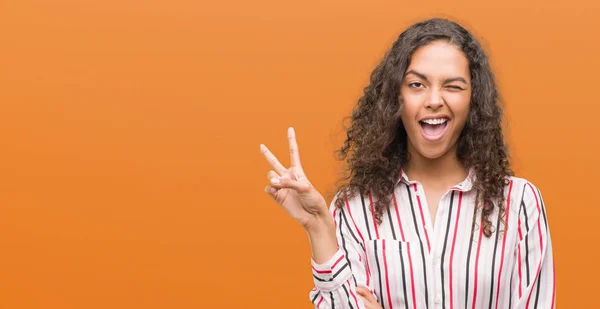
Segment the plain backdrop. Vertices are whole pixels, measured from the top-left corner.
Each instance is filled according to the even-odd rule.
[[[592,0],[429,1],[153,1],[130,0],[56,1],[1,1],[0,6],[0,308],[311,308],[307,293],[312,287],[307,236],[263,191],[269,167],[258,151],[262,142],[288,164],[286,127],[296,127],[302,160],[309,178],[323,194],[331,194],[341,166],[333,154],[344,138],[341,124],[360,96],[372,70],[402,30],[417,21],[436,16],[454,19],[473,31],[488,52],[504,100],[509,127],[506,133],[517,175],[536,183],[545,198],[556,262],[557,302],[561,308],[588,308],[597,303],[599,205],[598,201],[599,139],[600,3]]]

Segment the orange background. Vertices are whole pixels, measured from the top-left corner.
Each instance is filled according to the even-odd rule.
[[[332,154],[342,140],[341,119],[349,114],[376,64],[405,27],[427,17],[442,16],[456,19],[479,36],[490,55],[506,105],[510,128],[507,132],[516,173],[538,185],[544,195],[552,233],[557,267],[558,304],[563,308],[584,308],[596,304],[599,253],[597,239],[600,208],[596,199],[600,124],[598,94],[600,6],[597,1],[531,1],[513,0],[487,4],[476,1],[313,1],[305,2],[269,1],[73,1],[2,1],[0,11],[0,308],[309,308],[308,292],[312,287],[307,236],[263,191],[268,166],[259,153],[259,143],[265,143],[287,164],[286,126],[296,127],[305,171],[320,191],[330,195],[340,166]]]

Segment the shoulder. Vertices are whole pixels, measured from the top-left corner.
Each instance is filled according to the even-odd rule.
[[[541,192],[539,188],[534,184],[530,181],[524,178],[514,176],[510,176],[509,178],[512,193],[511,194],[511,201],[518,203],[516,206],[525,207],[525,210],[534,210],[539,211],[544,208],[544,204]]]
[[[363,194],[357,193],[351,196],[350,193],[342,191],[338,191],[333,198],[331,202],[329,207],[330,213],[334,214],[335,212],[342,211],[347,212],[362,211],[363,207],[369,207],[373,201],[369,193],[365,195]],[[341,207],[338,208],[336,204]]]

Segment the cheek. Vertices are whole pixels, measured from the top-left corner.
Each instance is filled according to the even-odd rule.
[[[403,99],[403,104],[402,111],[401,115],[403,119],[410,120],[415,119],[418,109],[418,105],[417,101],[414,97],[408,96],[404,96]]]
[[[470,96],[459,96],[461,97],[457,97],[451,102],[453,103],[449,104],[455,118],[461,122],[465,121],[468,115],[470,107]]]

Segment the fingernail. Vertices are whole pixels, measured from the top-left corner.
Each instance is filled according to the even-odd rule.
[[[274,177],[275,178],[271,178],[271,183],[274,184],[279,184],[280,182],[280,180],[279,179]]]
[[[276,189],[272,187],[269,187],[269,193],[271,193],[272,194],[276,192]]]

